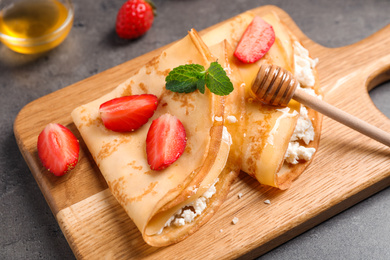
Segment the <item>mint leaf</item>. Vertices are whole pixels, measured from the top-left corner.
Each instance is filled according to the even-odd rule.
[[[198,80],[197,84],[197,88],[203,95],[205,92],[205,80],[206,79],[202,78]]]
[[[233,91],[233,85],[230,80],[225,71],[222,67],[218,62],[212,62],[207,70],[201,65],[197,64],[192,64],[182,65],[175,68],[170,72],[166,78],[166,89],[174,92],[185,93],[189,93],[194,91],[197,89],[204,95],[206,86],[212,93],[223,96],[227,95]]]
[[[209,67],[207,71],[205,79],[206,85],[212,93],[222,96],[227,95],[233,91],[234,89],[233,85],[230,80],[226,73],[226,72],[218,62],[212,62]]]
[[[173,80],[166,83],[166,89],[174,92],[183,93],[190,93],[196,90],[197,88],[197,82],[185,82],[174,80]]]
[[[198,88],[198,84],[199,80],[204,80],[205,68],[198,64],[188,64],[186,65],[182,65],[175,68],[170,72],[166,78],[166,89],[176,92],[183,93],[189,93],[194,91]],[[203,88],[204,90],[204,83]]]

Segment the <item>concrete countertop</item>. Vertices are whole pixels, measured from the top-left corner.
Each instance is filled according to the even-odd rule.
[[[20,55],[9,50],[0,43],[0,132],[0,259],[75,259],[73,254],[31,173],[18,149],[13,132],[13,123],[18,112],[28,103],[40,97],[79,81],[181,38],[192,27],[201,30],[249,9],[269,4],[278,6],[287,12],[307,36],[316,42],[327,47],[338,47],[354,43],[370,35],[390,23],[390,0],[366,0],[320,1],[304,0],[300,1],[202,0],[154,0],[159,12],[151,29],[144,37],[134,41],[125,41],[117,38],[114,29],[116,14],[124,0],[74,0],[75,18],[72,30],[65,42],[55,49],[42,55]],[[262,256],[258,259],[390,259],[390,188],[382,191]],[[390,117],[390,83],[388,82],[370,92],[373,101],[384,114]]]

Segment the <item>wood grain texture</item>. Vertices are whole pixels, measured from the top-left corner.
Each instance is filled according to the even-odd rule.
[[[252,178],[242,173],[233,185],[228,197],[220,209],[210,221],[197,232],[182,242],[165,248],[153,248],[144,243],[140,233],[113,197],[71,119],[70,112],[76,107],[93,100],[108,92],[136,72],[138,67],[160,53],[166,46],[36,100],[27,105],[21,110],[14,123],[14,132],[20,149],[74,253],[78,259],[124,258],[128,259],[145,258],[185,258],[198,259],[252,257],[266,252],[374,193],[390,185],[389,148],[328,118],[324,117],[320,148],[312,164],[294,183],[290,189],[283,191],[260,185]],[[274,6],[263,6],[251,11],[261,15],[274,10],[310,51],[312,57],[319,57],[318,70],[326,101],[384,130],[390,130],[390,120],[375,107],[368,94],[368,90],[390,78],[390,37],[390,25],[371,36],[353,45],[332,49],[321,46],[308,39],[284,11]],[[81,151],[79,164],[71,173],[59,178],[48,174],[41,165],[37,156],[36,143],[40,131],[50,122],[60,123],[70,128],[80,140]],[[238,217],[239,221],[235,226],[231,222],[234,217]],[[237,196],[238,192],[244,194],[240,200]],[[267,199],[271,201],[270,205],[263,203]]]

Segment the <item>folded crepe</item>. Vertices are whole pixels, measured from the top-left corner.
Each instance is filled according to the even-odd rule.
[[[246,124],[243,135],[244,139],[242,149],[242,170],[255,178],[262,184],[268,185],[282,189],[287,189],[292,183],[305,169],[310,163],[319,145],[322,121],[322,115],[316,111],[306,107],[292,100],[286,108],[265,105],[253,97],[250,90],[261,64],[265,63],[277,65],[289,71],[295,75],[303,89],[312,95],[321,96],[321,92],[317,72],[315,68],[317,61],[312,59],[307,51],[293,34],[283,23],[273,11],[261,17],[272,26],[275,32],[275,42],[265,56],[255,63],[251,64],[244,64],[235,59],[235,64],[238,68],[245,83],[246,92],[245,96]],[[215,44],[218,39],[226,39],[235,48],[245,30],[255,16],[252,12],[246,12],[231,19],[231,20],[202,37],[208,45]]]
[[[304,149],[317,149],[321,124],[320,116],[314,111],[307,109],[309,120],[314,130],[314,138],[306,144],[299,133],[294,133],[302,111],[302,105],[291,101],[287,108],[277,108],[264,105],[257,101],[250,95],[249,90],[261,63],[266,62],[276,64],[285,68],[296,74],[296,51],[294,47],[298,42],[273,13],[263,19],[273,25],[276,33],[275,43],[268,53],[258,62],[249,65],[241,63],[234,58],[232,53],[242,34],[253,18],[253,13],[245,13],[234,18],[206,34],[201,39],[194,29],[187,36],[168,48],[144,66],[134,75],[111,92],[96,100],[75,109],[72,113],[72,118],[82,137],[114,196],[136,225],[147,243],[153,246],[165,246],[180,241],[196,231],[201,226],[208,221],[225,199],[231,184],[237,176],[241,169],[265,184],[284,189],[301,173],[311,160],[288,155],[291,139]],[[184,125],[188,139],[186,148],[182,156],[174,163],[163,171],[158,172],[151,170],[147,162],[145,142],[149,126],[154,119],[165,113],[175,115]],[[217,61],[222,65],[233,83],[234,91],[225,97],[215,95],[206,90],[205,94],[201,94],[197,91],[186,94],[175,93],[165,89],[165,78],[172,69],[180,65],[192,63],[200,64],[207,68],[211,62]],[[104,126],[98,112],[100,104],[117,97],[144,93],[153,94],[159,98],[159,105],[153,117],[139,129],[130,133],[119,133],[108,130]],[[313,86],[302,85],[319,93],[314,65],[311,69],[315,79]]]
[[[244,143],[244,150],[242,170],[255,177],[260,183],[276,187],[280,189],[287,189],[292,183],[305,169],[310,163],[319,145],[322,121],[322,115],[316,111],[291,100],[286,108],[277,108],[265,105],[255,100],[247,103],[248,126]],[[318,77],[315,67],[317,60],[313,60],[298,40],[287,28],[274,13],[270,13],[262,18],[274,27],[276,38],[274,44],[262,60],[251,66],[255,68],[245,68],[244,72],[246,81],[251,86],[254,79],[252,70],[257,71],[263,62],[277,65],[288,70],[294,74],[300,84],[301,88],[311,94],[320,97],[321,93]]]
[[[235,90],[228,98],[215,95],[206,90],[205,95],[198,92],[186,94],[175,93],[165,89],[165,76],[175,67],[189,63],[196,63],[208,67],[211,62],[218,60],[226,69],[232,56],[232,50],[227,55],[227,43],[223,42],[213,47],[220,57],[214,57],[194,30],[189,35],[164,51],[160,55],[144,66],[133,76],[110,93],[92,102],[77,108],[72,112],[72,117],[76,125],[114,196],[137,226],[141,232],[145,241],[152,246],[163,246],[180,241],[194,232],[211,217],[226,197],[230,185],[239,172],[240,168],[238,152],[229,153],[233,145],[234,151],[238,151],[241,141],[236,137],[232,139],[228,128],[236,129],[244,124],[237,122],[236,126],[224,126],[225,109],[224,103],[228,101],[231,105],[228,112],[237,118],[243,118],[243,109],[236,107],[244,104],[243,95],[239,93],[243,82],[239,82],[240,78],[230,74]],[[186,130],[187,144],[183,155],[174,163],[166,169],[158,172],[151,170],[148,164],[145,149],[146,136],[152,120],[166,113],[174,114],[183,124]],[[128,133],[118,133],[105,129],[98,112],[100,104],[108,100],[125,95],[134,95],[143,93],[155,94],[159,100],[159,105],[153,117],[138,130]]]

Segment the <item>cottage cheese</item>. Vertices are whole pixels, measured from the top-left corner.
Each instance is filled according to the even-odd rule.
[[[300,115],[298,119],[296,127],[295,126],[294,132],[291,138],[290,142],[293,141],[303,140],[305,144],[309,144],[310,142],[314,140],[314,135],[315,135],[313,126],[311,121],[309,117],[308,116],[308,112],[306,108],[307,107],[302,106],[300,111]]]
[[[218,177],[213,184],[209,188],[209,189],[193,202],[185,206],[179,210],[172,216],[168,219],[163,228],[156,234],[161,234],[164,228],[174,225],[177,226],[182,226],[193,221],[195,217],[199,215],[206,209],[208,200],[216,193],[216,189],[215,184],[219,181]],[[223,126],[222,139],[225,142],[230,145],[232,144],[232,139],[230,134],[225,126]],[[195,192],[197,191],[196,186],[191,189]],[[217,121],[222,120],[222,117],[220,118],[215,117]]]
[[[287,151],[285,155],[285,161],[292,164],[297,164],[299,159],[300,160],[302,159],[307,161],[311,159],[316,150],[315,148],[308,148],[304,146],[302,146],[297,142],[290,142]]]
[[[180,209],[166,222],[164,226],[157,234],[161,234],[163,230],[163,228],[168,227],[173,225],[176,226],[182,226],[186,224],[190,223],[194,221],[195,217],[199,215],[206,209],[208,200],[216,193],[216,189],[215,184],[219,181],[218,177],[216,180],[209,188],[205,193],[193,202],[187,205]]]
[[[314,59],[314,60],[309,57],[309,53],[307,49],[306,49],[298,42],[294,42],[294,48],[295,56],[294,54],[295,66],[295,75],[300,83],[301,84],[306,87],[309,87],[314,86],[315,82],[315,78],[312,70],[316,65],[318,63],[318,59]]]
[[[313,141],[315,136],[314,129],[306,108],[302,104],[296,127],[292,136],[285,156],[285,160],[287,163],[296,164],[302,159],[307,161],[311,159],[316,150],[315,148],[306,147],[299,144],[299,140],[303,140],[306,145]],[[294,54],[295,66],[295,74],[300,84],[299,88],[311,95],[317,96],[315,91],[310,87],[315,85],[315,78],[313,73],[313,69],[316,65],[319,59],[311,59],[309,56],[309,52],[298,42],[294,42],[294,48],[295,56]]]

